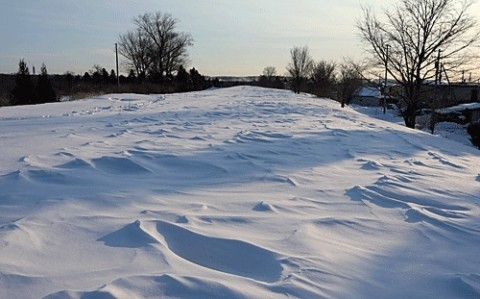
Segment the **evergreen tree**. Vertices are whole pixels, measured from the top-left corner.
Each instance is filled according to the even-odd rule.
[[[97,86],[103,85],[102,84],[103,79],[102,74],[103,73],[104,69],[106,73],[108,78],[108,72],[103,68],[99,65],[94,63],[93,68],[90,72],[92,81],[92,83]]]
[[[41,72],[38,78],[36,87],[35,92],[36,90],[36,103],[42,103],[55,102],[57,101],[56,94],[56,93],[52,86],[45,64],[42,64],[41,71]]]
[[[190,77],[192,84],[192,90],[200,90],[204,89],[205,85],[205,78],[194,68],[193,67],[190,71]]]
[[[91,83],[92,82],[92,78],[90,74],[91,73],[85,72],[82,80],[87,83]]]
[[[117,77],[115,72],[112,68],[109,75],[109,83],[112,84],[116,84],[117,82]]]
[[[15,80],[15,86],[11,93],[12,94],[12,98],[11,105],[26,105],[34,103],[34,85],[31,78],[28,67],[24,60],[22,58],[19,62],[19,69],[16,75]]]
[[[68,71],[63,75],[65,75],[65,79],[66,87],[70,90],[72,89],[75,79],[74,73],[69,71]]]
[[[109,75],[108,71],[104,68],[102,68],[101,73],[101,82],[104,84],[108,84],[109,82]]]
[[[98,71],[94,71],[92,75],[91,74],[92,82],[96,85],[101,85],[102,78],[101,73],[97,70]]]
[[[128,83],[135,83],[136,81],[136,76],[134,70],[130,70],[129,74],[127,78]]]
[[[181,92],[183,92],[191,90],[191,83],[190,76],[183,66],[180,66],[177,72],[177,74],[175,78],[177,85],[178,90]]]

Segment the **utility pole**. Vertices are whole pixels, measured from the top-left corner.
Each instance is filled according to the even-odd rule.
[[[441,72],[440,67],[441,69],[440,61],[442,49],[438,49],[437,60],[436,58],[435,67],[436,72],[435,75],[435,86],[436,88],[438,83],[439,85],[439,80],[441,80]]]
[[[118,57],[118,52],[117,43],[115,43],[115,47],[116,59],[116,69],[117,83],[117,87],[118,89],[120,84],[119,79],[119,74]]]
[[[386,92],[387,88],[388,70],[389,51],[389,49],[390,45],[388,43],[386,46],[385,66],[385,68],[384,84],[383,93],[383,97],[384,95],[383,102],[383,111],[384,115],[386,113],[387,101]]]
[[[436,121],[436,112],[435,110],[438,99],[440,95],[439,85],[441,84],[441,80],[442,76],[441,77],[442,66],[440,62],[442,49],[438,49],[438,53],[437,58],[435,62],[435,75],[434,96],[431,105],[431,112],[429,128],[430,128],[431,134],[434,134],[435,130]]]

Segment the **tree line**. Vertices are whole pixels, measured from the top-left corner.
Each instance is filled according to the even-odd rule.
[[[138,78],[133,70],[126,76],[122,75],[118,77],[113,69],[109,71],[99,65],[94,65],[92,69],[80,76],[68,71],[63,74],[48,75],[47,67],[43,64],[39,75],[32,74],[25,60],[21,59],[18,64],[18,72],[14,75],[0,75],[0,106],[27,105],[39,104],[59,101],[63,99],[76,99],[100,94],[120,92],[133,93],[164,93],[183,92],[200,90],[219,84],[216,80],[206,79],[195,67],[188,70],[180,66],[177,72],[168,80],[156,83],[147,81],[143,78]]]
[[[43,103],[54,102],[57,100],[55,91],[52,86],[45,64],[42,63],[41,72],[36,81],[33,80],[28,67],[23,58],[19,63],[19,70],[15,77],[15,86],[11,92],[10,105],[20,105],[39,104]]]
[[[184,67],[189,63],[187,48],[193,45],[193,39],[191,35],[177,30],[178,20],[171,15],[158,12],[142,14],[134,19],[135,29],[118,36],[119,53],[127,60],[124,67],[128,74],[119,76],[114,70],[109,71],[99,65],[94,65],[92,70],[85,72],[82,76],[67,72],[62,75],[49,76],[44,64],[39,76],[31,75],[24,59],[20,59],[18,72],[15,76],[15,85],[5,97],[0,101],[0,105],[16,105],[35,104],[58,101],[63,94],[69,95],[73,94],[88,95],[92,93],[121,92],[154,93],[166,93],[191,91],[204,89],[216,83],[208,80],[194,67],[188,70]],[[5,94],[5,90],[0,90],[0,95]]]
[[[284,77],[278,76],[275,67],[269,66],[265,67],[262,74],[259,78],[258,85],[267,87],[280,88],[289,88],[296,93],[304,92],[316,95],[319,97],[331,98],[339,101],[343,106],[349,103],[354,94],[355,90],[368,80],[364,73],[366,68],[364,64],[360,62],[356,62],[352,59],[346,58],[340,63],[324,60],[315,61],[310,54],[309,48],[296,46],[290,50],[290,61],[286,67],[287,73]]]

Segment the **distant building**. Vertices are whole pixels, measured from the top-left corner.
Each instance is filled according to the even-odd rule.
[[[435,99],[440,107],[447,107],[464,103],[479,102],[479,86],[475,84],[445,84],[437,87],[439,89]]]
[[[442,84],[436,85],[432,82],[427,82],[421,86],[421,92],[418,103],[417,102],[419,108],[431,109],[432,108],[438,109],[455,106],[466,103],[480,102],[480,85],[474,84],[462,83]],[[395,89],[393,93],[400,95],[404,92],[400,89]],[[400,105],[405,105],[403,101],[400,101]]]
[[[462,124],[464,124],[472,122],[476,122],[480,121],[480,103],[476,102],[472,103],[468,103],[442,109],[441,109],[436,112],[441,116],[442,121],[450,121]]]
[[[383,103],[383,98],[379,88],[372,86],[361,86],[355,91],[352,99],[350,103],[359,105],[364,106],[381,106]]]

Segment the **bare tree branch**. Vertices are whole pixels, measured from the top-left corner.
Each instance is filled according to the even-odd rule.
[[[290,50],[291,60],[287,67],[287,71],[292,78],[293,89],[295,93],[299,93],[301,89],[301,86],[304,82],[308,76],[313,66],[313,61],[309,53],[308,47],[295,47]]]
[[[178,21],[169,14],[162,14],[160,11],[155,13],[146,13],[134,19],[134,23],[137,27],[136,31],[127,33],[119,36],[120,54],[124,56],[135,70],[139,76],[144,76],[149,75],[161,80],[166,77],[171,77],[180,67],[188,62],[188,55],[187,48],[193,45],[193,39],[190,34],[176,31],[176,26]]]

